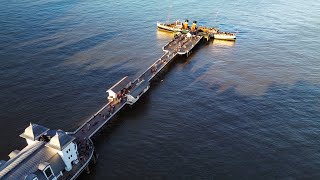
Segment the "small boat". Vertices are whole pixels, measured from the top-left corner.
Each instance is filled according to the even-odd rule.
[[[178,21],[174,22],[176,23],[172,23],[170,24],[157,22],[157,25],[158,29],[169,31],[176,32],[181,32],[182,30],[182,22]]]
[[[198,33],[209,38],[211,37],[211,38],[223,40],[235,40],[236,38],[236,34],[228,32],[223,32],[218,30],[218,28],[210,27],[200,26],[197,28],[196,29]],[[185,29],[183,28],[183,24],[181,21],[177,20],[176,22],[172,23],[165,23],[157,22],[157,26],[159,30],[163,30],[171,32],[180,32],[184,34],[188,33],[190,31],[189,29]],[[195,26],[196,28],[196,21],[194,21]],[[192,27],[191,30],[192,32]]]
[[[210,34],[213,34],[218,32],[218,28],[209,27],[199,26],[198,28],[198,32],[202,32]]]
[[[222,32],[218,31],[218,32],[213,34],[214,39],[227,40],[235,40],[236,38],[236,34],[228,32]]]

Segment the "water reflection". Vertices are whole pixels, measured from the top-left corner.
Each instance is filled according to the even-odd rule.
[[[230,41],[224,40],[214,39],[213,41],[213,45],[218,46],[227,46],[231,47],[235,45],[235,41]]]
[[[174,33],[167,31],[157,30],[156,35],[157,39],[160,40],[169,40],[173,38],[174,37]]]

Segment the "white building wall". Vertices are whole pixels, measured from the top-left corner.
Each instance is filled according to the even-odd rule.
[[[114,92],[110,90],[106,91],[108,94],[108,99],[109,101],[113,101],[115,97],[116,99],[117,95],[115,92]]]
[[[136,99],[132,96],[128,94],[127,97],[127,101],[131,104],[135,103],[136,101]]]
[[[30,145],[34,144],[34,143],[38,141],[29,140],[31,139],[26,139],[27,144]]]
[[[71,142],[68,146],[61,151],[58,151],[58,153],[61,157],[66,165],[65,171],[70,171],[72,168],[72,161],[76,161],[78,160],[78,156],[77,147],[75,143],[73,142]]]

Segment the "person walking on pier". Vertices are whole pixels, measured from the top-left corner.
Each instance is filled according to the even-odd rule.
[[[112,112],[112,105],[110,103],[108,108],[109,110],[109,116],[111,116]]]
[[[197,27],[197,21],[193,21],[193,23],[191,27],[191,32],[196,33]]]
[[[187,30],[189,29],[188,23],[188,19],[187,18],[183,24],[183,28]]]
[[[113,105],[112,105],[112,112],[113,114],[115,110],[115,106]]]

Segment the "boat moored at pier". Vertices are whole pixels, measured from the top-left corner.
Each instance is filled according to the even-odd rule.
[[[235,33],[219,31],[219,29],[214,27],[210,27],[202,26],[197,27],[197,21],[193,21],[193,22],[190,28],[188,25],[188,22],[190,21],[187,20],[183,23],[178,20],[176,22],[172,23],[161,23],[157,22],[157,26],[159,30],[163,30],[171,32],[180,32],[184,34],[190,33],[195,34],[197,34],[203,36],[208,37],[208,39],[212,38],[216,39],[225,40],[236,40],[236,35]]]
[[[157,25],[158,29],[165,30],[165,31],[180,32],[183,30],[182,22],[181,22],[177,20],[176,22],[172,23],[165,23],[157,22]]]
[[[199,26],[198,28],[198,32],[208,33],[209,34],[213,34],[218,32],[218,28],[211,27]]]
[[[234,33],[226,32],[222,32],[218,31],[218,32],[213,34],[213,38],[215,39],[226,40],[236,40],[236,34]]]

